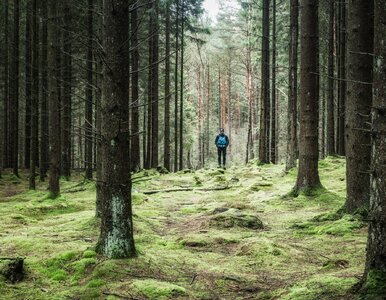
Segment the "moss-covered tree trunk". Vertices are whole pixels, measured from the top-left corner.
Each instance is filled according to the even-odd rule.
[[[372,122],[371,157],[372,161],[371,165],[370,206],[369,228],[366,265],[364,277],[364,292],[368,297],[365,299],[383,299],[386,292],[386,225],[386,166],[386,66],[386,44],[384,43],[386,28],[386,7],[383,0],[375,0],[375,52],[374,85],[374,97],[372,109]]]
[[[303,190],[307,191],[321,186],[318,170],[318,132],[319,78],[318,72],[319,58],[318,23],[318,0],[302,0],[301,5],[302,10],[301,17],[301,73],[300,84],[301,88],[300,99],[300,129],[299,152],[299,169],[295,191],[299,192]]]
[[[129,166],[129,152],[128,148],[129,130],[128,125],[129,89],[128,85],[129,75],[129,50],[127,42],[129,37],[128,26],[128,0],[104,0],[104,36],[103,41],[105,60],[103,79],[103,96],[101,106],[101,120],[102,124],[101,139],[101,148],[102,170],[99,185],[99,195],[101,203],[101,224],[99,240],[97,246],[98,253],[113,258],[122,258],[134,256],[135,252],[133,233],[131,198],[131,182]]]
[[[373,52],[373,41],[374,31],[373,22],[374,6],[373,1],[367,1],[351,0],[348,9],[349,13],[348,22],[348,83],[346,103],[346,158],[347,196],[345,206],[346,210],[351,213],[364,208],[368,208],[369,200],[370,178],[370,130],[369,126],[372,100]]]

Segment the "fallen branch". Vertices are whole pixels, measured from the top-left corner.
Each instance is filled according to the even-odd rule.
[[[211,188],[191,188],[193,187],[187,188],[179,188],[160,190],[156,190],[146,191],[140,192],[146,195],[149,195],[159,193],[182,192],[180,191],[220,191],[225,190],[230,188],[230,186],[226,185],[228,186],[223,186]]]

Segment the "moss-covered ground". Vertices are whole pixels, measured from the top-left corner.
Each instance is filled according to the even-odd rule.
[[[95,216],[95,185],[91,182],[82,182],[80,175],[74,175],[70,181],[61,181],[62,193],[60,199],[52,200],[47,197],[46,183],[40,183],[37,191],[27,191],[27,175],[23,173],[21,179],[6,174],[0,181],[0,257],[25,257],[26,277],[23,282],[12,284],[0,279],[0,299],[231,299],[329,299],[353,299],[347,293],[352,286],[357,283],[363,271],[366,241],[366,227],[358,217],[335,214],[343,204],[345,192],[345,160],[338,158],[328,158],[320,162],[321,181],[326,189],[292,198],[289,193],[296,179],[296,169],[285,175],[282,166],[260,166],[253,162],[244,167],[231,167],[225,171],[213,169],[162,175],[152,171],[134,174],[133,203],[137,259],[111,260],[96,255],[94,248],[98,237],[99,223]],[[185,188],[191,187],[195,190],[144,195],[144,191]],[[207,191],[216,187],[221,190]]]

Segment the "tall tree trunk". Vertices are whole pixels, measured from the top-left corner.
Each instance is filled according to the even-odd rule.
[[[131,61],[131,68],[132,72],[131,81],[131,90],[132,94],[131,101],[131,132],[132,134],[130,151],[131,149],[131,170],[138,170],[140,167],[140,146],[139,123],[139,75],[138,71],[139,67],[139,56],[138,33],[138,24],[137,15],[138,17],[137,9],[135,9],[130,13],[131,19]],[[133,0],[132,3],[137,3],[137,1]]]
[[[19,154],[19,53],[19,28],[20,0],[14,0],[13,22],[13,39],[11,60],[10,77],[11,82],[10,99],[10,144],[11,164],[13,169],[13,173],[15,176],[19,176],[18,170]]]
[[[181,17],[181,50],[180,73],[180,105],[179,110],[180,108],[179,131],[179,170],[182,170],[184,165],[183,162],[183,156],[184,150],[183,146],[184,134],[183,128],[184,130],[184,36],[185,14],[185,0],[182,0]]]
[[[300,99],[300,131],[299,154],[299,168],[295,190],[296,193],[310,190],[321,187],[318,171],[318,110],[319,100],[318,96],[319,80],[318,70],[319,60],[318,21],[318,0],[302,0],[301,5],[302,9],[301,20],[301,80],[300,84],[301,88]]]
[[[298,144],[297,127],[298,119],[297,115],[298,109],[298,91],[297,87],[298,81],[298,51],[299,29],[299,0],[290,0],[290,33],[289,56],[289,81],[288,104],[288,116],[287,139],[287,146],[286,169],[287,171],[295,167],[296,167],[297,152]]]
[[[272,81],[271,104],[271,108],[272,113],[271,122],[271,141],[270,162],[276,164],[277,162],[276,157],[277,153],[276,152],[277,148],[276,143],[277,145],[277,141],[276,132],[277,134],[276,125],[276,119],[277,115],[276,108],[276,69],[276,58],[277,54],[276,43],[276,0],[273,0],[272,3]]]
[[[39,21],[37,0],[33,0],[32,11],[33,9],[32,24],[32,92],[31,115],[31,147],[30,164],[30,168],[29,189],[36,189],[35,177],[36,179],[36,170],[38,155],[38,123],[39,101],[39,86],[40,88],[39,79]]]
[[[270,121],[270,83],[269,85],[270,77],[270,72],[269,67],[270,61],[269,56],[269,37],[270,39],[269,30],[270,25],[269,20],[269,0],[263,0],[263,21],[262,54],[261,87],[261,105],[260,124],[259,147],[259,159],[261,163],[269,163],[269,143]]]
[[[153,71],[154,69],[152,65],[153,61],[153,54],[154,40],[153,36],[154,32],[154,17],[152,11],[150,18],[148,28],[149,28],[148,35],[149,42],[148,45],[148,67],[147,90],[147,114],[146,135],[147,142],[146,147],[146,159],[144,162],[144,168],[147,169],[151,168],[152,150],[152,126],[153,122],[152,121],[152,112],[153,104],[152,106],[153,96]],[[149,10],[151,11],[153,7],[154,3],[152,1],[149,5]]]
[[[31,142],[31,118],[32,78],[32,29],[32,0],[28,0],[26,5],[25,40],[25,118],[24,127],[25,125],[24,134],[24,167],[28,169],[30,168]]]
[[[158,145],[159,123],[159,27],[159,22],[158,18],[159,8],[158,10],[159,5],[158,0],[156,0],[153,5],[154,5],[154,12],[152,26],[153,24],[152,35],[152,61],[151,66],[152,70],[151,77],[152,100],[151,107],[152,105],[151,130],[151,167],[155,169],[158,165]]]
[[[327,155],[336,155],[335,144],[335,133],[334,96],[334,52],[335,22],[335,11],[334,7],[335,2],[334,0],[330,0],[329,9],[329,31],[328,54],[328,87],[327,110],[327,150],[326,148]]]
[[[374,32],[373,22],[374,6],[373,1],[360,1],[356,0],[350,2],[349,8],[348,29],[348,83],[346,103],[346,171],[347,194],[345,206],[347,212],[354,213],[359,209],[368,208],[369,203],[370,181],[370,172],[369,168],[371,159],[370,154],[371,128],[369,128],[371,108],[372,104],[373,54],[374,46],[373,42]]]
[[[3,168],[9,167],[9,123],[10,119],[9,110],[9,57],[9,4],[8,0],[5,0],[4,3],[4,38],[3,53],[4,71],[2,75],[2,79],[4,87],[3,104],[3,130],[2,142],[3,148],[1,153],[0,151],[0,158],[1,164]]]
[[[370,205],[369,230],[367,246],[367,254],[365,271],[364,276],[364,294],[374,298],[371,299],[382,299],[386,293],[385,287],[386,273],[386,213],[386,170],[385,166],[386,150],[386,67],[384,59],[386,56],[386,45],[384,42],[384,34],[386,30],[386,8],[383,0],[375,0],[375,47],[374,49],[376,66],[374,70],[374,95],[372,109],[372,122],[371,157],[372,161],[371,164]],[[366,291],[367,283],[373,287],[372,291]]]
[[[56,78],[57,76],[57,57],[58,47],[57,43],[58,39],[57,20],[57,0],[48,0],[48,52],[47,56],[48,64],[48,86],[49,108],[49,130],[50,156],[49,189],[51,198],[56,198],[60,192],[59,178],[60,172],[60,161],[61,157],[60,148],[60,110],[59,112],[60,101],[58,93],[58,86]]]
[[[207,69],[207,98],[206,117],[206,140],[205,151],[205,155],[209,157],[210,149],[210,130],[211,110],[211,101],[212,97],[211,90],[210,68],[209,64],[208,62]]]
[[[346,46],[347,34],[347,20],[346,16],[347,12],[346,5],[347,5],[345,1],[339,1],[338,4],[339,35],[338,44],[339,42],[338,48],[339,52],[338,57],[338,76],[339,80],[338,85],[338,116],[337,149],[339,155],[344,156],[346,152],[345,149],[345,128],[346,108],[345,110],[346,102],[346,66],[347,44]]]
[[[129,131],[121,124],[128,124],[129,90],[128,82],[129,78],[129,48],[126,42],[129,38],[128,23],[129,16],[128,1],[120,0],[104,0],[104,38],[103,43],[106,61],[108,68],[104,68],[103,89],[103,94],[110,97],[102,97],[102,134],[101,138],[102,146],[102,174],[100,186],[101,198],[101,224],[99,240],[96,248],[98,253],[111,258],[123,258],[135,256],[136,252],[134,244],[133,234],[130,169],[128,157],[128,145]]]
[[[88,179],[92,179],[93,175],[93,130],[92,126],[93,122],[93,33],[93,20],[94,0],[88,0],[88,13],[87,30],[88,34],[87,49],[87,78],[85,110],[85,166],[86,164],[85,177]]]
[[[66,1],[64,4],[64,19],[63,42],[64,47],[63,60],[63,93],[61,109],[62,113],[61,120],[61,168],[61,173],[67,180],[71,175],[71,130],[72,126],[71,121],[72,93],[71,89],[72,83],[72,44],[70,35],[71,29],[71,17],[70,6]]]
[[[175,92],[174,107],[174,172],[178,171],[178,101],[179,97],[178,90],[178,78],[179,56],[179,27],[180,19],[179,15],[180,13],[180,9],[179,0],[175,0],[176,10],[176,23],[175,46],[175,68],[174,73],[175,87],[174,94]]]
[[[101,109],[102,93],[102,89],[103,77],[102,79],[103,63],[102,56],[103,50],[103,46],[102,48],[98,42],[95,54],[96,60],[96,85],[95,98],[96,130],[97,132],[95,137],[96,149],[96,214],[95,212],[96,217],[100,217],[102,213],[102,196],[101,191],[102,169],[102,160],[101,133],[102,127],[101,120]],[[97,18],[97,37],[98,41],[102,41],[103,37],[103,18],[102,13],[104,0],[98,0],[96,2],[98,14],[96,14]]]
[[[170,102],[171,98],[170,89],[170,5],[168,2],[166,5],[166,19],[165,38],[166,42],[165,49],[165,93],[164,128],[164,167],[169,171],[171,171],[170,158]]]
[[[201,71],[200,64],[197,68],[197,80],[198,100],[198,144],[199,164],[198,168],[202,168],[203,164],[202,139],[202,99],[201,77]]]
[[[41,39],[41,88],[40,111],[40,134],[39,165],[40,181],[44,181],[47,173],[49,162],[49,143],[48,138],[49,134],[48,115],[48,100],[47,102],[48,83],[47,72],[48,68],[47,51],[48,47],[47,38],[47,21],[48,17],[47,12],[47,0],[42,0],[41,5],[42,26]]]

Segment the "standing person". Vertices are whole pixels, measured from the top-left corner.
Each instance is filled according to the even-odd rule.
[[[218,135],[217,136],[215,140],[215,145],[217,146],[218,152],[218,164],[219,168],[221,167],[225,168],[226,162],[226,150],[229,144],[229,139],[227,135],[225,135],[224,130],[223,128],[220,128],[220,134]],[[221,162],[221,155],[222,157],[222,165]]]

